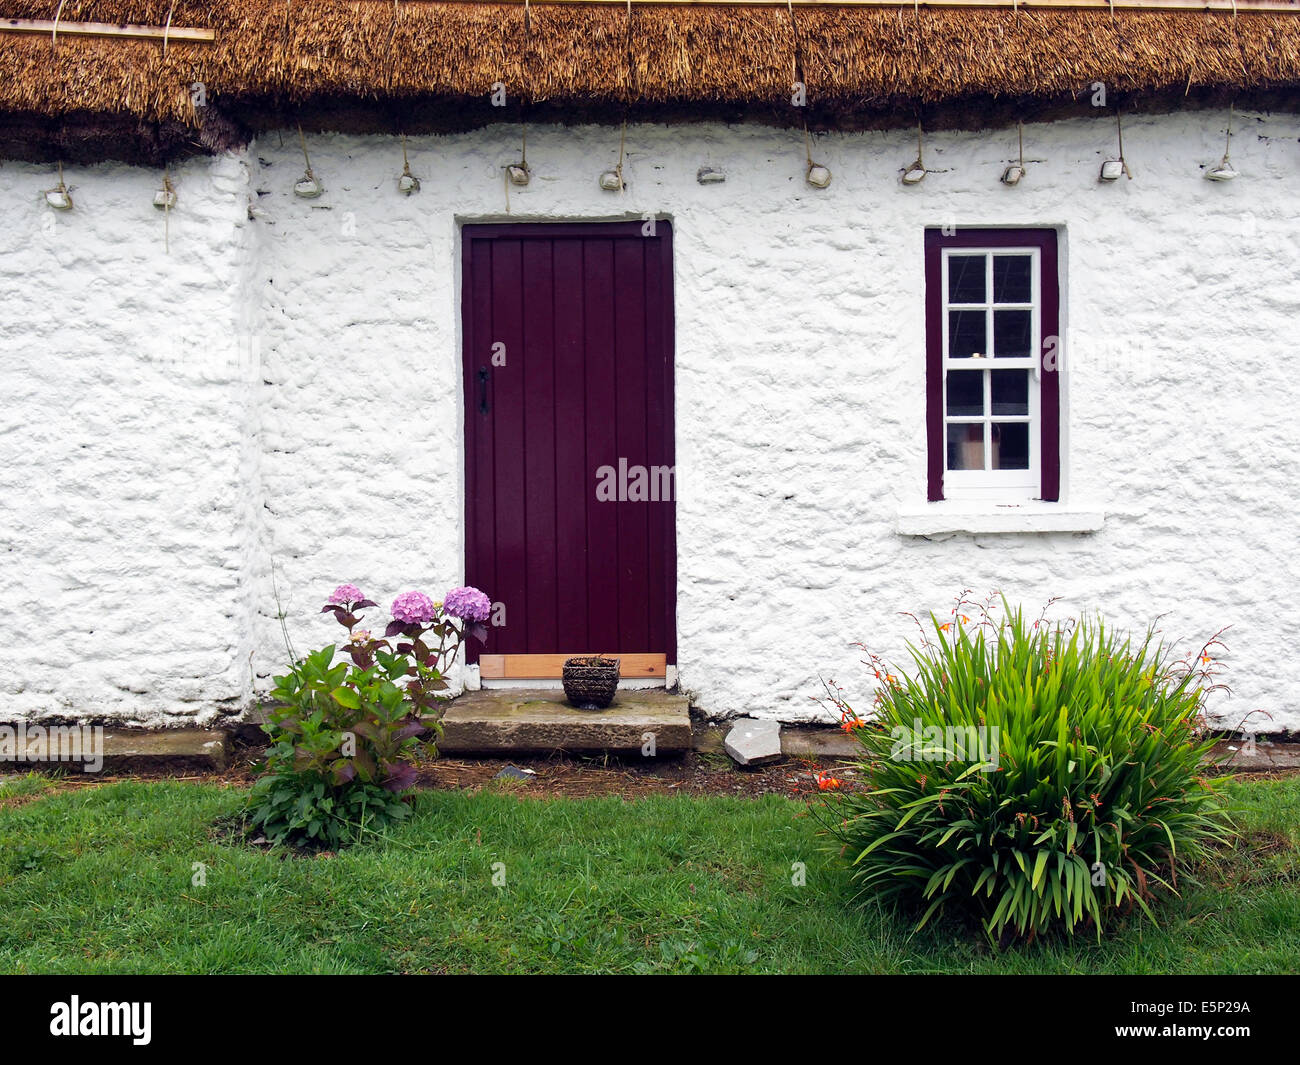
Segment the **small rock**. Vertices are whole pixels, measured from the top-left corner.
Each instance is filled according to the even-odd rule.
[[[512,765],[508,765],[495,775],[494,779],[506,779],[529,780],[537,776],[536,772],[530,769],[522,769]]]
[[[746,719],[737,723],[726,736],[724,743],[725,751],[738,763],[744,766],[759,765],[777,761],[782,757],[780,737],[781,727],[779,722]]]

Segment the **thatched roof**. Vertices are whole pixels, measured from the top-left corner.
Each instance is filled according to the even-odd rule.
[[[1289,14],[1072,10],[816,7],[780,7],[635,7],[590,6],[533,4],[526,20],[523,5],[362,0],[174,0],[114,0],[65,0],[62,21],[165,24],[215,29],[214,44],[170,43],[165,57],[159,43],[103,39],[0,35],[0,153],[34,158],[157,157],[225,147],[256,129],[301,122],[309,128],[434,130],[471,127],[520,117],[514,100],[525,98],[533,120],[615,120],[625,114],[650,119],[741,118],[825,128],[881,127],[914,123],[972,127],[1087,108],[1092,82],[1106,82],[1112,101],[1161,106],[1247,96],[1284,106],[1300,93],[1300,16]],[[0,0],[0,18],[50,19],[58,0]],[[808,92],[808,108],[790,106],[792,69],[797,57]],[[506,84],[512,106],[494,109],[488,99],[494,81]],[[207,107],[193,106],[193,83],[203,84]]]

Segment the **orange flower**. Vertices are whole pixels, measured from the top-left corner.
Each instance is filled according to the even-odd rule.
[[[825,770],[816,774],[816,778],[819,790],[823,791],[839,789],[842,785],[842,781],[830,775],[830,770]]]

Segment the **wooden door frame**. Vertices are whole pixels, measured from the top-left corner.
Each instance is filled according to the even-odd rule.
[[[643,237],[646,221],[621,219],[608,221],[541,221],[519,222],[464,221],[459,224],[460,256],[460,354],[463,422],[461,435],[464,461],[464,491],[462,495],[465,576],[474,571],[475,537],[471,534],[472,491],[475,484],[472,433],[474,379],[470,355],[471,243],[476,238],[567,237]],[[673,220],[655,217],[655,239],[661,239],[666,254],[662,258],[660,279],[662,326],[668,349],[664,375],[665,401],[664,405],[665,437],[672,448],[671,464],[676,471],[675,390],[675,356],[676,352]],[[667,587],[664,662],[670,667],[677,663],[677,548],[676,525],[677,478],[674,473],[673,519],[665,537],[663,564]],[[476,664],[479,658],[477,642],[469,639],[465,645],[467,663]],[[573,649],[574,654],[601,653],[615,648]],[[661,666],[641,675],[661,676]]]

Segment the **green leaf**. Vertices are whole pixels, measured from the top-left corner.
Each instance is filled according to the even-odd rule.
[[[1050,856],[1050,852],[1043,850],[1038,853],[1035,863],[1033,874],[1031,880],[1031,888],[1037,890],[1042,880],[1044,871],[1048,860]]]

